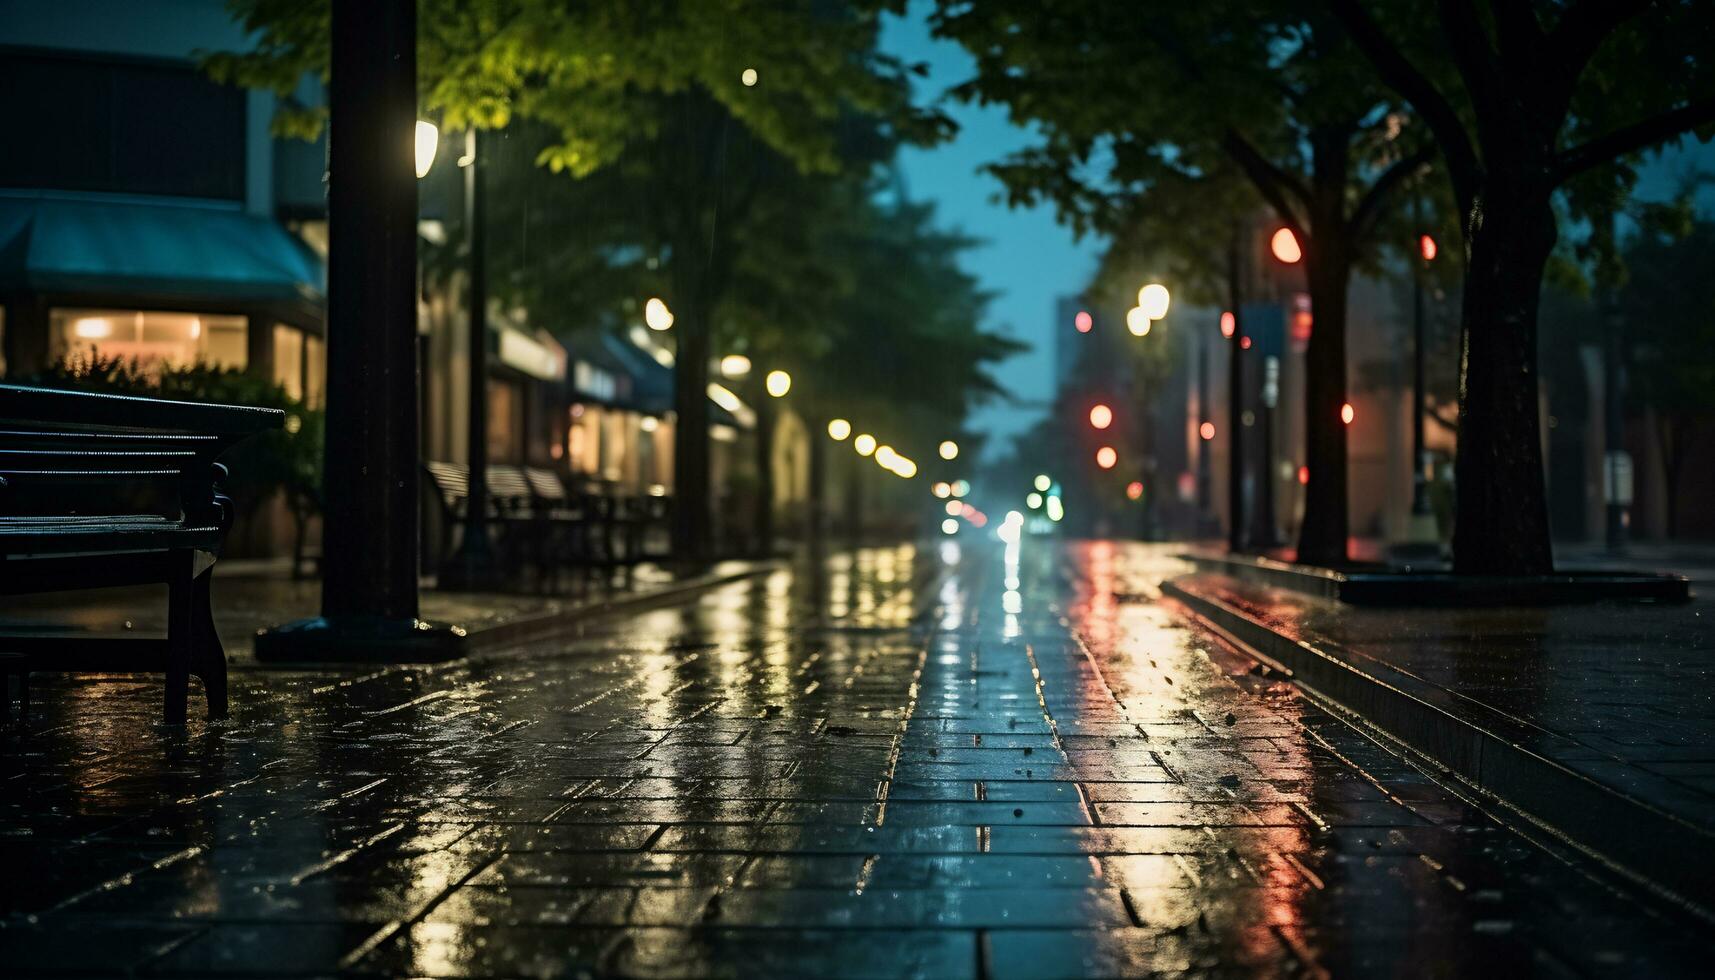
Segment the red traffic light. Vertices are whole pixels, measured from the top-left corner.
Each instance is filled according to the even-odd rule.
[[[1422,234],[1419,243],[1420,249],[1420,253],[1424,261],[1433,261],[1436,257],[1438,253],[1437,243],[1429,234]]]

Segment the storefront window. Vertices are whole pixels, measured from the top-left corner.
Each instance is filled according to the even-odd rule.
[[[143,311],[76,309],[54,309],[49,316],[54,357],[88,361],[91,355],[135,362],[144,367],[185,367],[200,363],[221,368],[243,369],[248,363],[246,318],[241,316]]]
[[[600,409],[582,404],[571,406],[567,438],[569,467],[573,473],[593,477],[600,474],[601,436]]]
[[[316,409],[323,407],[326,389],[326,356],[325,343],[321,337],[305,334],[305,363],[304,396],[309,408]]]
[[[519,462],[522,457],[522,400],[517,386],[509,382],[490,380],[488,387],[489,406],[487,419],[488,435],[488,451],[490,460],[498,462]]]
[[[281,385],[292,399],[302,400],[304,396],[304,332],[291,326],[276,324],[273,329],[273,373],[275,382]]]

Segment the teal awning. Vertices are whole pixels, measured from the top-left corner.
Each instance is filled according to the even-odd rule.
[[[227,301],[321,301],[325,290],[324,267],[317,255],[274,221],[228,207],[185,202],[64,198],[0,193],[0,292],[104,294]]]

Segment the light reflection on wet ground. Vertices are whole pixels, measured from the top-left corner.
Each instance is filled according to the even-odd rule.
[[[1576,862],[1534,848],[1178,619],[1153,587],[1176,567],[1160,550],[1104,543],[1074,546],[1064,556],[1032,540],[1011,555],[996,547],[871,549],[816,576],[783,572],[554,643],[431,670],[238,674],[233,723],[173,737],[156,728],[158,684],[115,679],[43,682],[36,730],[0,760],[0,972],[496,975],[1103,976],[1182,971],[1230,974],[1690,973],[1698,961],[1697,931],[1618,894]]]

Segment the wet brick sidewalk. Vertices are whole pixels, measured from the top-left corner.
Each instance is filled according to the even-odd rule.
[[[549,976],[554,975],[1048,977],[1190,972],[1206,975],[1692,975],[1708,932],[1634,898],[1574,855],[1535,847],[1196,631],[1151,595],[1172,564],[1160,551],[1095,543],[1063,554],[1032,541],[1021,555],[974,547],[958,557],[908,549],[871,551],[817,583],[785,572],[715,590],[688,607],[651,612],[574,640],[427,670],[238,673],[233,722],[177,734],[158,729],[158,682],[92,678],[41,682],[34,730],[0,755],[0,971],[8,974]]]

